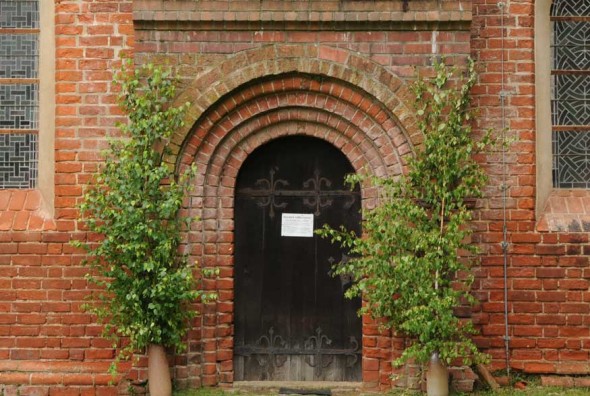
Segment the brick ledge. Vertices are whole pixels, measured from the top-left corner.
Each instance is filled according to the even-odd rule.
[[[183,31],[207,31],[211,30],[234,31],[270,31],[274,30],[297,31],[303,30],[308,31],[367,31],[371,32],[436,30],[441,31],[470,31],[470,21],[461,19],[421,20],[382,20],[378,21],[366,20],[334,20],[320,21],[300,20],[296,21],[280,20],[232,20],[228,21],[222,20],[207,21],[190,19],[190,16],[185,16],[185,20],[162,19],[155,20],[135,19],[134,26],[136,30],[160,30]]]
[[[554,190],[547,199],[544,210],[537,224],[537,231],[542,232],[590,232],[590,191],[586,190]]]
[[[277,2],[263,5],[257,0],[241,1],[237,6],[228,1],[222,2],[216,1],[146,0],[135,0],[133,6],[133,16],[135,21],[153,21],[157,20],[186,21],[249,21],[253,22],[276,21],[285,21],[289,22],[304,21],[308,22],[319,21],[365,21],[369,22],[394,21],[472,21],[472,1],[451,1],[443,2],[431,0],[411,4],[407,11],[403,11],[403,3],[399,1],[368,2],[348,1],[316,1],[305,4],[303,9],[299,2]]]
[[[43,210],[43,199],[40,190],[0,190],[0,231],[18,231],[33,230],[38,231],[55,230],[56,226],[55,222],[47,212]]]

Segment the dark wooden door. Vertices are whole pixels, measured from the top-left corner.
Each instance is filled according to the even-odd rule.
[[[238,178],[235,201],[235,355],[234,360],[235,380],[356,381],[361,380],[361,322],[356,313],[361,301],[344,299],[344,293],[350,283],[350,278],[331,276],[332,265],[345,257],[341,249],[311,232],[326,223],[334,227],[341,226],[360,232],[360,194],[358,189],[351,191],[344,183],[345,175],[353,172],[353,168],[343,154],[329,143],[311,137],[293,136],[273,141],[254,151],[241,168]]]

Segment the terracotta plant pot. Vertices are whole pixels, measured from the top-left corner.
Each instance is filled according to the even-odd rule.
[[[449,386],[448,371],[445,365],[440,360],[438,352],[434,352],[431,356],[427,369],[426,377],[427,395],[430,396],[449,396]]]
[[[150,396],[172,396],[172,388],[169,367],[164,346],[152,344],[148,348],[148,385]]]

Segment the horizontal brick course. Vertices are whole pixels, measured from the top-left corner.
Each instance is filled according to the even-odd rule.
[[[159,22],[168,21],[176,25],[188,22],[202,24],[205,30],[213,28],[215,23],[231,28],[232,24],[242,29],[246,27],[259,27],[268,24],[286,29],[295,26],[302,30],[310,30],[315,25],[332,30],[343,24],[363,24],[378,29],[384,26],[395,26],[394,22],[403,23],[410,30],[415,22],[428,22],[437,23],[451,21],[471,21],[471,8],[468,2],[455,1],[443,2],[426,1],[416,2],[408,12],[404,12],[402,2],[394,2],[338,1],[334,0],[312,1],[305,4],[306,9],[302,9],[301,4],[294,2],[268,1],[261,3],[254,0],[234,2],[201,1],[197,3],[177,1],[173,2],[143,0],[135,3],[134,20],[144,22]]]
[[[478,61],[480,76],[472,98],[478,113],[474,134],[479,135],[490,126],[498,135],[502,129],[501,90],[506,92],[507,135],[517,138],[504,156],[496,152],[477,156],[490,177],[484,196],[476,205],[473,241],[481,247],[481,264],[475,268],[474,294],[480,302],[471,314],[481,333],[475,341],[492,356],[491,369],[504,369],[504,284],[503,229],[508,230],[508,315],[511,368],[529,373],[566,375],[543,377],[543,384],[587,386],[588,365],[590,253],[588,232],[590,204],[586,191],[554,191],[541,218],[535,218],[535,118],[533,0],[509,2],[504,17],[495,0],[452,1],[412,0],[406,13],[402,1],[309,1],[303,11],[299,2],[267,1],[62,0],[56,2],[56,54],[55,217],[48,217],[44,199],[38,191],[0,191],[0,387],[6,394],[75,395],[113,395],[124,391],[126,380],[118,387],[109,386],[106,370],[114,354],[109,342],[99,337],[100,327],[80,308],[89,292],[81,262],[84,254],[69,245],[70,238],[87,238],[83,226],[75,220],[83,188],[97,168],[107,137],[118,136],[117,122],[126,121],[116,106],[116,88],[112,85],[113,71],[119,67],[121,54],[135,52],[136,63],[153,62],[172,65],[182,78],[179,102],[191,101],[186,127],[174,136],[174,154],[168,160],[182,166],[196,161],[199,171],[190,211],[202,216],[203,222],[194,225],[187,250],[205,266],[221,267],[220,279],[203,283],[206,288],[219,291],[220,303],[197,307],[204,313],[190,332],[188,353],[176,357],[175,379],[183,386],[229,384],[233,381],[232,350],[233,271],[233,183],[243,161],[253,149],[283,134],[285,127],[330,141],[345,153],[356,169],[366,168],[379,175],[404,173],[407,159],[422,143],[411,108],[411,94],[407,87],[415,72],[430,73],[432,53],[446,55],[450,63],[461,64],[469,53]],[[398,356],[405,342],[379,330],[378,325],[364,317],[363,378],[367,387],[390,389],[391,359]],[[127,362],[121,371],[126,379],[145,379],[145,357],[133,367]],[[467,390],[472,378],[456,370],[458,385]],[[406,385],[417,386],[407,367]],[[363,190],[367,206],[376,194]],[[501,186],[505,181],[509,187],[504,201]]]

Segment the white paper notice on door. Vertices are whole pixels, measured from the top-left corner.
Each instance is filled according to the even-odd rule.
[[[314,214],[286,213],[282,213],[281,232],[281,236],[286,237],[313,237],[314,225]]]

